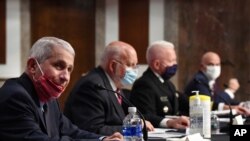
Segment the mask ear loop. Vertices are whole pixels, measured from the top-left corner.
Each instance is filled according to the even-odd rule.
[[[39,63],[38,63],[37,59],[34,58],[35,61],[38,66],[39,69],[42,74],[43,76],[44,74],[41,68]],[[34,76],[33,75],[33,80],[37,81]]]
[[[43,76],[44,74],[40,66],[40,65],[36,59],[34,59],[36,62],[40,71],[42,74]]]

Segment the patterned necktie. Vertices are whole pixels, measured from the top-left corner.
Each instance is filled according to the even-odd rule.
[[[121,105],[122,103],[122,98],[120,89],[117,88],[116,92],[117,96],[118,103]]]

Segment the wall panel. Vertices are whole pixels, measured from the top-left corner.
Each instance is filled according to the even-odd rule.
[[[133,46],[134,46],[138,54],[138,59],[140,64],[145,63],[146,63],[145,55],[147,46],[148,46],[149,40],[149,0],[137,0],[133,1],[123,0],[119,0],[119,39],[128,43],[129,43]]]
[[[0,3],[0,29],[1,33],[0,31],[0,64],[5,64],[6,62],[6,0],[1,0]]]
[[[62,108],[64,107],[64,103],[72,87],[75,83],[80,77],[82,73],[84,73],[88,71],[95,66],[95,0],[52,0],[54,1],[48,0],[38,1],[30,0],[31,18],[31,38],[32,44],[39,38],[43,36],[55,36],[63,39],[71,43],[74,48],[76,52],[75,65],[74,70],[71,76],[71,80],[69,86],[59,100]]]
[[[196,73],[199,68],[201,55],[207,51],[212,51],[216,52],[221,56],[222,68],[221,76],[217,80],[216,90],[223,90],[223,84],[231,77],[238,77],[241,87],[236,96],[239,99],[250,100],[250,89],[249,85],[250,75],[250,67],[249,69],[250,58],[249,54],[250,50],[249,42],[250,38],[250,25],[249,8],[250,2],[246,0],[236,1],[231,0],[227,1],[216,0],[212,1],[207,1],[193,0],[189,1],[183,0],[179,0],[179,55],[179,84],[180,88],[184,88],[187,82],[192,78],[194,73]]]

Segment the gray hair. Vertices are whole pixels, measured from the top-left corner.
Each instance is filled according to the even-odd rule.
[[[148,63],[152,61],[156,56],[155,52],[156,50],[156,48],[174,48],[174,47],[173,43],[167,41],[161,40],[157,41],[156,41],[151,44],[147,49],[146,54],[146,59]],[[158,52],[158,55],[160,55],[160,52]]]
[[[41,63],[50,57],[52,52],[52,48],[55,47],[61,47],[65,49],[70,52],[73,56],[75,56],[75,52],[73,48],[67,41],[54,37],[42,37],[34,43],[29,53],[29,57],[31,58],[35,58],[39,63]]]

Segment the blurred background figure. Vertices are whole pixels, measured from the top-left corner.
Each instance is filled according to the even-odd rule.
[[[217,78],[220,76],[221,72],[221,61],[220,57],[217,53],[209,51],[205,53],[204,53],[201,59],[200,67],[199,71],[195,74],[193,78],[188,84],[185,89],[185,93],[189,96],[194,95],[191,91],[199,91],[199,93],[209,96],[210,96],[213,103],[212,108],[212,110],[217,110],[221,111],[222,110],[226,110],[230,108],[227,101],[222,98],[223,102],[217,102],[215,97],[217,96],[215,95],[219,96],[214,90],[215,83]],[[232,105],[231,108],[235,110],[237,114],[246,115],[246,116],[250,115],[250,111],[245,108],[241,106],[237,105]]]
[[[225,84],[225,88],[224,91],[222,91],[216,94],[218,95],[215,95],[215,101],[219,103],[225,103],[225,101],[231,105],[239,105],[240,103],[239,101],[235,99],[235,95],[236,91],[240,88],[240,85],[237,78],[233,78],[229,79],[229,80],[227,84]]]

